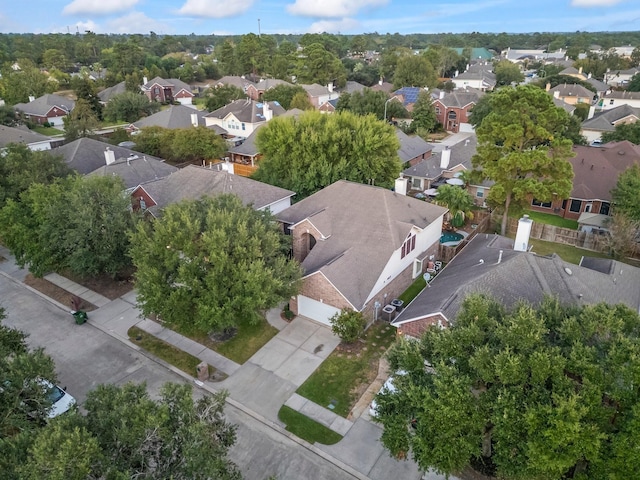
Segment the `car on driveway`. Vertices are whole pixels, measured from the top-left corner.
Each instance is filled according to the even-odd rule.
[[[375,419],[377,416],[377,396],[384,393],[393,393],[397,390],[394,384],[394,380],[395,376],[401,375],[405,375],[407,373],[403,370],[400,370],[388,378],[383,385],[376,396],[372,401],[370,405],[369,412],[370,416]]]
[[[52,406],[48,413],[48,419],[54,418],[68,411],[76,405],[76,401],[74,397],[68,393],[62,388],[46,380],[40,380],[39,382],[47,391],[48,398],[51,402]]]

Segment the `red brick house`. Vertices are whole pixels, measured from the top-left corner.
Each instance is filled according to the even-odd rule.
[[[59,126],[63,126],[63,119],[72,111],[75,106],[74,101],[59,95],[51,94],[47,94],[35,99],[31,97],[29,103],[19,103],[14,106],[14,110],[22,113],[26,119],[34,123],[40,124],[49,123]]]
[[[293,312],[327,325],[331,317],[345,308],[361,312],[371,321],[383,315],[382,308],[403,292],[417,276],[422,274],[429,258],[437,253],[442,229],[443,217],[447,209],[383,188],[341,180],[300,201],[276,216],[292,239],[293,256],[301,263],[304,273],[299,294],[291,298],[289,305]]]
[[[178,79],[163,79],[160,77],[156,77],[150,81],[144,83],[141,88],[144,94],[148,97],[150,101],[154,101],[162,103],[167,103],[178,102],[184,105],[190,105],[194,96],[190,87],[184,82]]]
[[[473,130],[472,126],[468,123],[470,112],[484,93],[478,90],[472,89],[467,89],[463,90],[455,90],[450,93],[440,91],[438,99],[432,100],[438,122],[443,125],[444,130],[455,133],[462,131],[468,132]]]
[[[555,214],[565,218],[577,220],[582,213],[591,213],[605,215],[610,215],[611,198],[611,191],[616,185],[619,175],[634,164],[640,165],[640,147],[627,141],[611,142],[598,147],[574,146],[573,149],[576,155],[569,160],[573,167],[574,175],[572,192],[568,199],[555,199],[550,202],[543,203],[533,198],[531,202],[531,210]]]

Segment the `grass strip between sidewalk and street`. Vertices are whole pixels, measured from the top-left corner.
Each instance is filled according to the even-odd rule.
[[[196,367],[201,361],[196,357],[146,332],[135,326],[128,330],[129,339],[134,343],[150,353],[172,365],[178,368],[192,377],[196,377]],[[213,367],[209,366],[209,373],[212,374]]]
[[[395,339],[396,329],[387,323],[378,322],[368,329],[364,337],[353,345],[342,344],[331,353],[327,358],[301,386],[296,392],[302,396],[326,408],[330,406],[334,413],[346,418],[353,407],[371,382],[377,377],[379,360]]]
[[[286,406],[282,406],[278,414],[278,418],[286,425],[286,430],[300,438],[310,443],[318,443],[326,445],[332,445],[339,442],[343,437],[338,433],[302,414]]]

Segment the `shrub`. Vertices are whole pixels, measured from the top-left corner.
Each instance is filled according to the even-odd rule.
[[[363,335],[366,324],[366,321],[362,313],[348,309],[344,309],[338,314],[336,314],[330,318],[330,321],[333,333],[337,335],[344,343],[353,343]]]

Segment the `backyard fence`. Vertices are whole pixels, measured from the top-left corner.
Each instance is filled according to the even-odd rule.
[[[440,244],[439,248],[438,257],[440,261],[447,263],[453,259],[467,244],[467,243],[479,233],[482,233],[488,230],[491,224],[491,216],[489,212],[481,210],[474,212],[473,226],[475,226],[468,235],[458,244],[454,246],[447,246]]]

